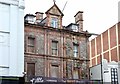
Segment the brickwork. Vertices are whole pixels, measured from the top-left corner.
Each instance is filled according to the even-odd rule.
[[[42,58],[34,55],[34,56],[29,55],[25,55],[25,63],[35,63],[35,73],[36,71],[35,75],[40,76],[40,75],[43,76],[45,75],[45,71],[44,73],[45,67],[44,69],[45,65],[44,67],[45,59]],[[27,64],[24,66],[27,67]]]
[[[91,46],[92,44],[91,49],[92,57],[96,56],[95,55],[95,39],[91,41]]]
[[[108,60],[109,63],[109,52],[105,52],[107,53],[104,53],[104,57],[103,58]]]
[[[92,61],[92,66],[96,65],[96,58],[93,58]]]
[[[74,16],[75,18],[75,23],[79,24],[79,31],[83,31],[83,14],[82,13],[84,12],[80,11]]]
[[[117,53],[117,49],[116,48],[112,50],[111,51],[111,61],[118,61]]]
[[[101,59],[99,55],[97,58],[97,64],[100,64],[101,63]]]
[[[27,71],[27,63],[31,63],[31,62],[35,64],[35,76],[55,77],[60,78],[74,78],[75,74],[74,73],[75,70],[78,71],[78,79],[87,79],[88,77],[89,70],[87,70],[89,61],[88,58],[88,54],[87,50],[88,38],[92,35],[87,32],[83,31],[83,22],[82,13],[84,12],[78,12],[77,15],[79,17],[74,17],[79,21],[74,23],[79,23],[79,31],[75,32],[67,29],[62,26],[62,19],[63,15],[59,8],[58,8],[56,4],[54,4],[46,13],[46,18],[43,19],[42,22],[39,23],[39,21],[34,24],[26,23],[25,24],[25,71]],[[30,41],[30,43],[33,45],[29,45],[28,42],[29,42],[28,40],[29,37],[35,38]],[[34,49],[34,52],[29,52],[30,48]],[[74,46],[75,43],[77,46],[77,48],[75,47]],[[37,17],[37,20],[41,18],[39,17]],[[77,55],[77,57],[74,56]],[[52,43],[55,42],[54,44]],[[30,73],[32,73],[31,71]]]
[[[110,46],[111,48],[117,45],[116,36],[116,30],[115,26],[117,25],[114,25],[114,26],[110,28]],[[114,39],[113,40],[113,38],[114,38]]]
[[[27,63],[31,62],[35,63],[35,75],[38,76],[40,75],[50,77],[51,75],[51,67],[52,63],[53,65],[55,64],[59,66],[59,72],[58,74],[59,78],[67,77],[67,75],[65,75],[63,74],[71,73],[71,75],[68,75],[69,78],[73,77],[72,76],[73,66],[73,62],[71,62],[72,64],[71,70],[70,68],[68,68],[72,71],[70,73],[69,69],[67,73],[66,65],[67,61],[69,62],[70,60],[66,60],[69,58],[73,58],[73,43],[77,43],[79,46],[78,58],[79,60],[86,60],[88,59],[87,54],[87,40],[86,36],[81,35],[81,36],[71,34],[65,31],[61,33],[59,30],[52,30],[48,28],[42,28],[34,25],[34,27],[31,25],[27,25],[26,23],[25,30],[25,63]],[[27,46],[28,38],[29,37],[34,37],[35,39],[35,52],[27,52],[28,48]],[[58,54],[57,56],[53,56],[51,52],[51,47],[52,41],[58,41]],[[82,62],[84,65],[87,63],[83,63],[84,62],[80,61],[81,65],[82,65]]]
[[[101,35],[99,35],[96,39],[96,44],[97,50],[97,54],[100,54],[102,50],[101,47]]]
[[[105,31],[103,34],[103,43],[104,47],[103,45],[103,51],[104,51],[108,50],[109,46],[108,39],[108,31]]]
[[[101,34],[99,35],[88,43],[92,45],[89,47],[89,55],[90,57],[91,55],[90,60],[92,64],[89,66],[93,66],[96,65],[100,63],[100,55],[101,55],[103,59],[107,59],[108,62],[114,61],[118,62],[120,58],[120,46],[119,48],[120,44],[120,23],[118,23],[114,25],[110,28]],[[96,58],[97,60],[97,61],[95,60]],[[90,49],[91,46],[91,50]],[[97,49],[97,53],[96,51]],[[96,53],[98,54],[95,54]]]

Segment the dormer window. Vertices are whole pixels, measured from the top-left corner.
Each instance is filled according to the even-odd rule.
[[[31,14],[26,14],[25,18],[24,16],[26,22],[29,23],[34,24],[35,22],[35,15]]]
[[[72,28],[72,29],[74,32],[78,32],[78,26],[77,25],[73,25]]]
[[[56,28],[58,28],[58,19],[54,17],[51,19],[51,27]]]
[[[69,24],[66,28],[66,29],[71,30],[75,32],[79,32],[79,25],[74,23]]]

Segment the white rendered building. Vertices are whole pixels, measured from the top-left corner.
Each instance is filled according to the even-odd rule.
[[[0,76],[8,76],[23,77],[24,73],[23,75],[24,69],[24,9],[25,7],[24,0],[0,0]]]
[[[113,61],[111,62],[107,62],[107,60],[105,59],[103,59],[102,63],[102,67],[101,64],[91,67],[90,70],[91,75],[90,78],[92,80],[103,80],[104,83],[113,83],[117,84],[120,83],[119,74],[120,76],[119,71],[119,69],[118,62]]]

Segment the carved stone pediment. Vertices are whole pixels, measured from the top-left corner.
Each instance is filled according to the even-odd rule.
[[[50,14],[54,15],[63,16],[63,14],[56,4],[54,4],[50,9],[46,11],[46,14]]]

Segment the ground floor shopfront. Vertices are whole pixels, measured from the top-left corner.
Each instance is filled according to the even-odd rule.
[[[0,84],[24,84],[25,82],[24,77],[20,77],[12,76],[0,76]]]
[[[98,80],[96,80],[92,81],[94,80],[83,79],[85,80],[75,79],[61,78],[47,77],[39,76],[37,76],[33,77],[26,77],[29,78],[29,81],[25,83],[29,84],[33,83],[31,84],[49,84],[47,83],[52,84],[102,84],[102,81]]]

